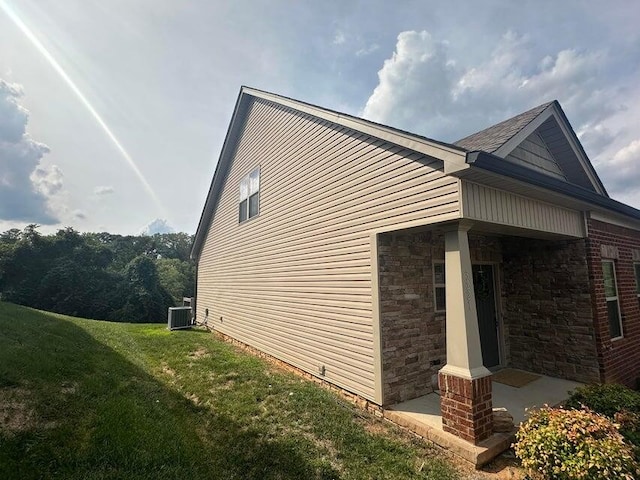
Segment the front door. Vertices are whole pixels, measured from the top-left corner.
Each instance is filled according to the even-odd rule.
[[[500,364],[498,333],[498,322],[495,293],[495,278],[493,265],[485,265],[477,264],[472,266],[476,304],[483,363],[485,367],[489,368],[494,367]]]

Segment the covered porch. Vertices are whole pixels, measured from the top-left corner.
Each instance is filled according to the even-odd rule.
[[[417,230],[389,232],[378,236],[378,261],[383,403],[387,418],[455,451],[476,465],[481,465],[509,447],[513,440],[513,432],[494,432],[492,407],[504,407],[513,417],[516,425],[525,419],[525,408],[556,404],[568,398],[568,392],[583,383],[597,381],[599,377],[585,238],[497,226],[486,223],[462,221]],[[499,379],[508,370],[528,375],[533,379],[521,385],[512,385]]]

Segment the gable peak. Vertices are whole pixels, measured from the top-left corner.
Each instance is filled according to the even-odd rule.
[[[557,99],[537,106],[522,113],[472,134],[453,143],[470,151],[479,150],[491,153],[495,152],[517,134],[521,131],[548,108],[553,105],[559,105]]]

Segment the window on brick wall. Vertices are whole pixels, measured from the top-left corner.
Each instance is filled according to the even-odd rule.
[[[606,300],[609,324],[610,335],[612,339],[621,338],[623,333],[620,309],[618,295],[615,268],[615,263],[611,260],[603,260],[602,263],[603,272],[604,290]]]
[[[433,265],[434,293],[434,310],[437,312],[444,312],[446,309],[446,301],[445,278],[445,266],[443,262],[434,262]]]
[[[640,304],[640,263],[634,263],[635,280],[636,284],[636,293],[638,298],[639,306]]]

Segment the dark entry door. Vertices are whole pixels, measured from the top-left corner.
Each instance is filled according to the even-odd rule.
[[[494,269],[492,265],[472,265],[476,305],[478,317],[479,330],[483,361],[484,366],[488,368],[496,366],[500,364],[498,341],[498,322],[495,299],[495,288]]]

